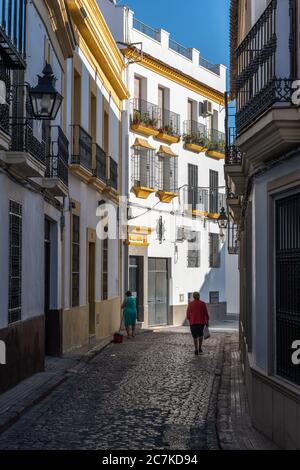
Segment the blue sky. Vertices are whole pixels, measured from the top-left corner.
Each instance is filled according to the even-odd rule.
[[[186,47],[194,47],[199,50],[202,56],[208,60],[215,63],[222,63],[228,66],[229,62],[229,0],[127,0],[123,0],[118,3],[128,5],[135,13],[136,18],[150,26],[157,28],[162,28],[170,32],[172,38],[181,44]]]

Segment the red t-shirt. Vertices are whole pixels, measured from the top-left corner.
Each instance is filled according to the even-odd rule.
[[[189,321],[190,325],[199,324],[206,325],[209,321],[209,317],[206,305],[203,301],[199,300],[193,300],[193,301],[189,303],[187,310],[187,320]]]

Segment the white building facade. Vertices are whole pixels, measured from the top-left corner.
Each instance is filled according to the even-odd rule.
[[[228,261],[226,237],[222,239],[217,221],[221,208],[226,206],[224,172],[224,157],[225,145],[224,122],[225,115],[224,96],[226,85],[226,67],[206,62],[195,49],[187,49],[172,40],[168,32],[148,27],[135,18],[133,12],[125,7],[119,7],[108,0],[98,3],[127,61],[127,83],[130,94],[127,110],[128,127],[127,157],[122,170],[127,181],[127,196],[129,200],[129,221],[125,257],[125,283],[127,277],[127,287],[137,295],[139,308],[139,320],[146,326],[170,324],[179,325],[184,324],[187,305],[194,291],[199,291],[202,299],[208,303],[212,318],[223,318],[227,314],[238,314],[238,273],[236,255]],[[234,282],[236,290],[232,293],[232,284],[226,287],[225,274]]]
[[[230,216],[238,226],[240,253],[241,312],[240,325],[240,343],[252,418],[254,425],[283,449],[300,449],[300,376],[299,353],[300,327],[299,275],[300,257],[300,159],[299,136],[300,124],[298,91],[300,74],[299,61],[299,22],[300,2],[296,0],[253,0],[249,2],[233,0],[231,12],[232,23],[231,40],[232,57],[231,72],[231,88],[237,104],[236,131],[228,130],[233,139],[226,158],[225,174],[230,196],[228,200]],[[258,61],[258,53],[262,59]]]
[[[123,245],[117,235],[109,240],[104,229],[102,237],[96,232],[101,218],[101,208],[108,206],[112,209],[102,228],[118,227],[119,195],[122,191],[122,122],[123,102],[128,96],[124,78],[125,62],[96,3],[88,0],[79,4],[66,0],[20,1],[18,10],[13,8],[14,1],[1,2],[1,64],[0,69],[1,91],[0,118],[0,208],[1,220],[0,237],[1,275],[0,300],[0,339],[6,345],[6,363],[0,370],[0,392],[14,385],[31,374],[43,370],[45,355],[58,355],[87,344],[92,341],[110,337],[120,324],[120,302],[122,295],[122,255]],[[30,87],[34,87],[45,66],[46,73],[51,67],[55,81],[55,88],[64,100],[54,120],[35,119],[30,101]]]

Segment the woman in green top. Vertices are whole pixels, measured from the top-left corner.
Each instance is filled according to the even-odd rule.
[[[129,339],[130,337],[130,332],[131,330],[131,335],[134,339],[135,335],[135,328],[137,319],[137,315],[136,298],[131,295],[133,294],[130,291],[126,292],[126,297],[123,303],[122,304],[122,309],[124,309],[124,322],[128,337]]]

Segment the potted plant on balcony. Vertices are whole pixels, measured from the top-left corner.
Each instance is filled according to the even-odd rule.
[[[185,144],[185,148],[196,153],[205,152],[207,149],[207,138],[199,133],[195,132],[194,133],[192,132],[193,133],[188,133],[183,135],[183,139]]]
[[[176,143],[180,142],[180,137],[176,131],[174,127],[172,122],[166,124],[159,129],[159,134],[157,135],[157,139],[161,140],[169,144]]]
[[[156,136],[159,132],[157,128],[157,119],[151,116],[149,112],[147,112],[143,114],[139,111],[134,111],[132,119],[131,128],[134,131],[143,134],[147,136]]]
[[[208,146],[207,155],[213,158],[219,159],[223,159],[225,155],[225,142],[224,140],[221,140],[217,141],[211,141]]]

